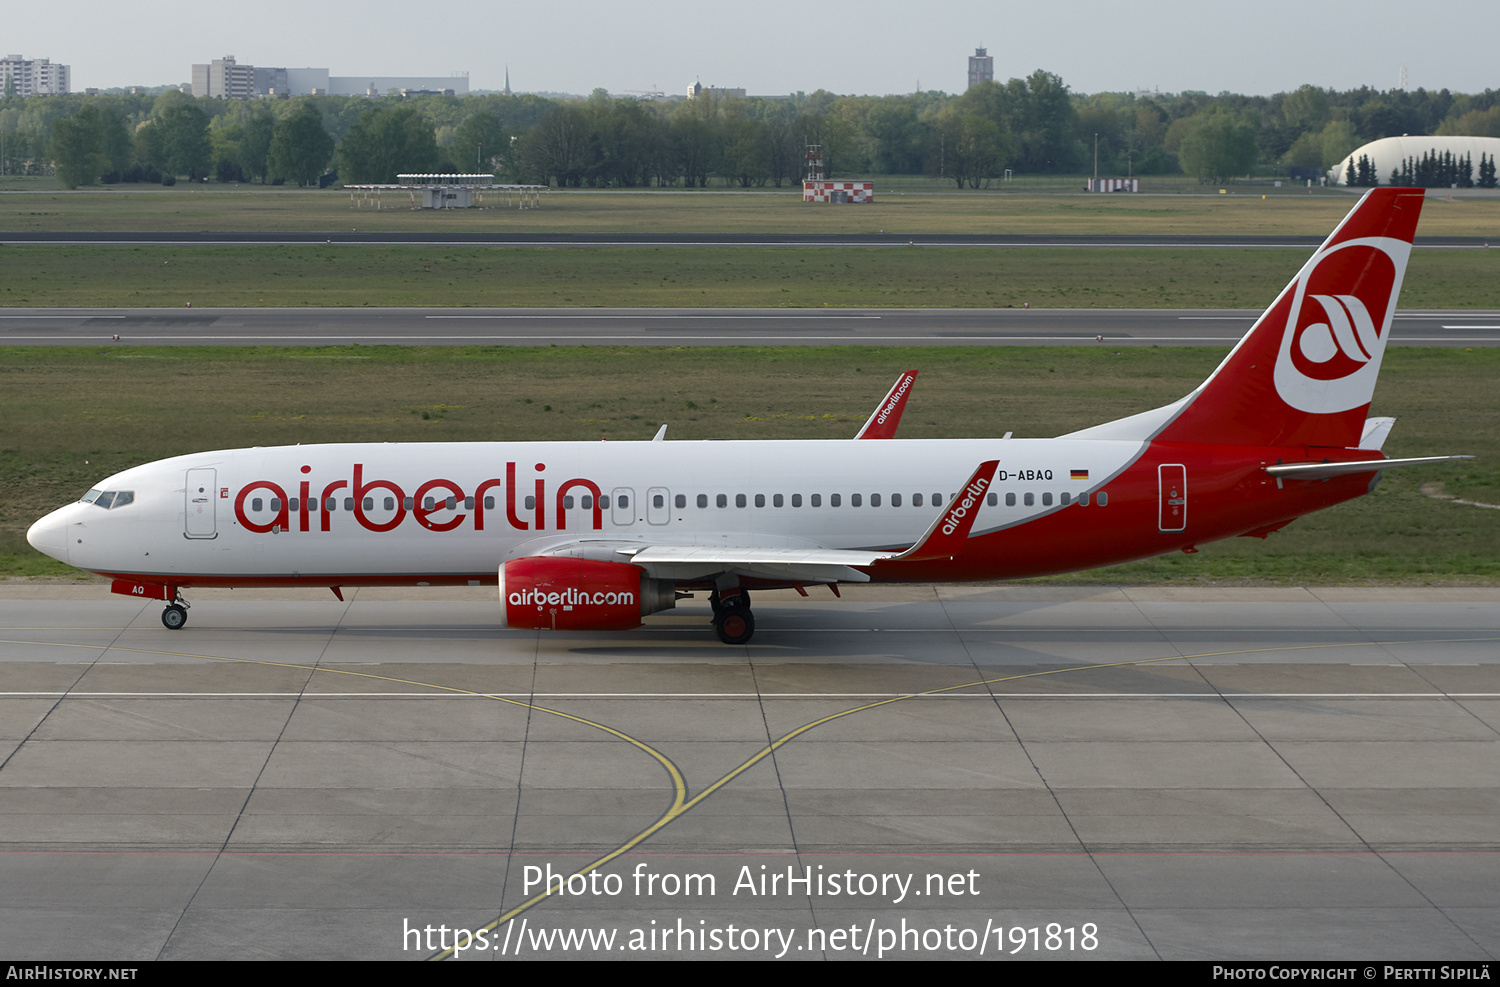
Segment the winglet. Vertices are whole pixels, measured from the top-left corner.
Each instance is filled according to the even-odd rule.
[[[918,371],[914,369],[903,372],[854,439],[889,439],[894,437],[908,397]]]
[[[998,459],[981,463],[961,490],[932,523],[919,541],[906,551],[881,562],[911,561],[953,557],[961,553],[998,465]]]

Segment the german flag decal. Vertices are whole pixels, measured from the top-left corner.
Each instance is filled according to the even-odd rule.
[[[1070,478],[1073,480],[1089,480],[1089,471],[1086,469],[1072,469],[1070,472]]]

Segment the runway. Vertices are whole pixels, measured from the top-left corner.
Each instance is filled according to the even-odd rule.
[[[222,246],[243,245],[291,246],[313,244],[385,246],[629,246],[910,247],[1030,248],[1045,247],[1120,248],[1315,249],[1326,236],[1274,234],[1048,234],[856,233],[687,233],[458,231],[360,231],[356,228],[348,231],[300,232],[14,231],[0,231],[0,245]],[[1413,249],[1490,249],[1489,236],[1422,236]],[[364,221],[359,213],[349,215],[353,223]]]
[[[471,932],[462,960],[580,956],[737,958],[1496,959],[1500,939],[1500,589],[1260,589],[972,586],[846,587],[844,597],[758,594],[756,640],[736,649],[713,641],[704,604],[689,602],[629,633],[570,636],[501,630],[491,590],[315,592],[195,591],[188,628],[166,632],[154,608],[89,585],[12,582],[0,591],[0,952],[25,959],[430,958]],[[535,899],[549,867],[561,893]]]
[[[0,309],[0,345],[384,345],[652,345],[656,346],[813,345],[990,346],[994,345],[1129,346],[1232,346],[1252,324],[1260,310],[1154,309],[507,309],[329,309],[10,309]],[[1391,344],[1399,346],[1500,346],[1500,310],[1440,311],[1402,310],[1395,315]]]

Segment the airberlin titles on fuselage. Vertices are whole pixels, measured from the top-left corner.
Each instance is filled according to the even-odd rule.
[[[454,479],[435,478],[422,481],[409,495],[395,480],[366,478],[363,463],[354,463],[351,477],[321,484],[311,479],[312,466],[301,466],[305,478],[294,486],[295,510],[284,486],[272,480],[255,480],[240,489],[234,499],[235,519],[247,530],[258,533],[332,531],[334,514],[351,516],[356,524],[371,532],[391,532],[403,523],[409,513],[421,527],[438,532],[456,530],[472,515],[473,531],[485,530],[487,510],[498,510],[498,505],[486,507],[486,494],[503,489],[506,524],[517,530],[548,530],[547,494],[544,462],[535,464],[527,506],[517,509],[517,463],[507,462],[504,479],[490,477],[477,483],[470,494]],[[568,515],[575,490],[581,493],[582,512],[593,530],[603,529],[601,488],[592,480],[576,477],[563,482],[554,490],[553,530],[568,531]],[[270,519],[254,519],[260,499],[252,496],[259,491],[272,502]],[[338,500],[344,499],[346,510],[338,510]],[[433,517],[453,511],[457,512],[438,520]],[[221,499],[228,497],[228,488],[221,489]]]
[[[549,492],[543,463],[533,464],[529,492],[520,493],[528,478],[517,479],[518,463],[506,462],[503,479],[494,476],[475,483],[470,491],[456,480],[438,477],[420,481],[410,493],[394,480],[367,476],[365,463],[353,463],[351,476],[325,482],[312,476],[313,466],[302,465],[303,479],[285,485],[269,479],[254,480],[233,493],[234,517],[245,530],[260,534],[331,532],[349,522],[374,533],[390,532],[404,524],[409,514],[418,526],[434,532],[449,532],[467,526],[477,532],[496,525],[495,517],[503,506],[505,524],[518,531],[602,530],[610,500],[599,483],[584,477],[571,477]],[[999,470],[984,486],[995,482],[1052,480],[1052,469]],[[629,514],[633,509],[626,490],[616,506]],[[219,499],[230,499],[231,487],[221,487]],[[922,507],[922,494],[912,497],[912,507]],[[1088,470],[1074,471],[1074,476],[1088,477]],[[937,507],[941,495],[934,492],[932,504]],[[736,506],[745,506],[740,497],[735,497]],[[351,520],[336,522],[338,515]],[[901,501],[892,497],[892,507]]]

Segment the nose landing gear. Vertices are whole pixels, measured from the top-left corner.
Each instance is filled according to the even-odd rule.
[[[190,604],[177,593],[173,603],[169,604],[162,612],[161,619],[163,626],[170,630],[177,630],[182,628],[187,620],[187,610]]]

